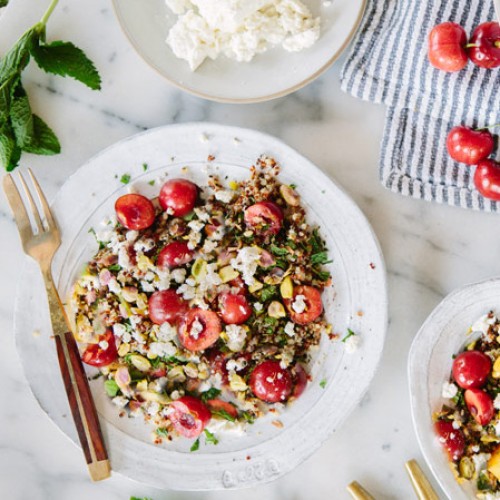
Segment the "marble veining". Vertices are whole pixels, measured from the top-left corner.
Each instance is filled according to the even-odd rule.
[[[33,168],[49,198],[53,197],[66,178],[90,157],[118,140],[144,129],[168,123],[206,120],[258,129],[278,136],[314,162],[337,181],[354,198],[369,219],[381,243],[386,260],[389,286],[390,320],[385,352],[378,372],[367,395],[348,420],[315,455],[288,476],[256,489],[237,492],[178,493],[162,491],[116,476],[103,483],[90,484],[80,453],[40,410],[22,374],[12,335],[12,311],[19,270],[25,261],[5,198],[0,194],[0,328],[2,339],[0,374],[3,390],[0,406],[0,498],[12,500],[127,500],[131,495],[152,497],[156,500],[253,500],[257,494],[261,500],[318,500],[326,498],[348,499],[345,486],[355,478],[379,499],[404,499],[413,495],[402,464],[412,457],[422,460],[411,423],[406,371],[407,353],[413,337],[428,314],[447,293],[465,284],[500,274],[498,222],[495,215],[479,213],[402,198],[387,191],[378,183],[377,160],[385,112],[384,108],[355,100],[339,91],[339,63],[311,85],[290,96],[267,103],[240,106],[207,102],[186,94],[170,86],[135,54],[123,35],[111,11],[98,0],[62,0],[48,27],[48,39],[69,39],[85,49],[101,71],[103,82],[102,92],[92,92],[72,80],[49,76],[31,65],[23,78],[35,109],[54,129],[62,142],[62,155],[51,157],[23,156],[22,165]],[[13,0],[0,19],[0,54],[27,27],[38,18],[46,3],[32,0]]]

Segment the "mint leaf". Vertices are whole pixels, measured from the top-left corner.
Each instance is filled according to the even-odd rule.
[[[334,261],[328,259],[328,256],[326,251],[322,251],[311,255],[311,263],[314,265],[320,265],[330,263]]]
[[[95,91],[101,89],[101,78],[93,63],[85,54],[82,50],[70,42],[56,41],[49,44],[34,46],[31,52],[36,62],[40,68],[49,73],[64,76],[69,76],[79,81]]]
[[[347,328],[347,332],[348,332],[341,341],[344,342],[346,342],[348,338],[357,334],[349,328]]]
[[[7,6],[7,5],[9,1],[10,0],[0,0],[0,8]]]
[[[35,154],[44,155],[52,155],[60,153],[61,147],[58,139],[52,130],[41,118],[36,115],[33,115],[33,123],[34,133],[33,140],[23,148],[24,151]]]
[[[30,59],[30,52],[34,46],[38,43],[40,35],[40,29],[38,25],[35,25],[21,36],[21,37],[0,61],[0,84],[3,85],[9,80],[19,75],[22,70],[26,67]]]
[[[205,403],[209,400],[217,398],[221,393],[221,390],[213,387],[208,390],[204,392],[201,393],[201,400]]]
[[[164,428],[157,428],[155,432],[158,436],[166,438],[168,437],[168,431]]]
[[[110,379],[105,381],[104,385],[106,392],[109,397],[114,397],[118,394],[119,388],[115,380],[114,379]]]
[[[128,184],[130,182],[131,178],[130,174],[123,174],[120,179],[120,182],[124,184]]]
[[[29,101],[25,91],[20,81],[19,81],[14,92],[10,109],[10,118],[17,145],[22,149],[33,141],[34,137],[34,128],[33,117]]]
[[[207,429],[204,430],[205,436],[205,441],[208,445],[209,444],[217,445],[219,441],[218,440],[213,433],[212,433]]]
[[[15,142],[15,137],[12,128],[8,122],[5,122],[0,128],[0,161],[4,167],[9,171],[13,170],[15,167],[19,158],[16,159],[16,148],[18,149]]]
[[[235,422],[236,419],[232,416],[226,411],[222,409],[218,409],[220,410],[211,410],[212,416],[218,416],[222,418],[231,422]]]
[[[270,249],[273,254],[279,256],[284,256],[288,254],[288,250],[284,248],[277,247],[276,245],[271,245]]]
[[[322,379],[319,384],[321,388],[325,389],[323,388],[325,388],[327,384],[327,380],[326,379]]]
[[[199,448],[200,442],[199,437],[193,444],[190,449],[191,452],[197,451]]]

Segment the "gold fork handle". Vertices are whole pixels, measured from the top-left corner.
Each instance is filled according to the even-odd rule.
[[[43,272],[48,299],[52,325],[56,343],[59,363],[70,407],[92,480],[97,481],[110,477],[110,466],[95,406],[87,379],[81,360],[77,345],[72,333],[67,331],[67,320],[64,309],[52,280],[50,272]]]

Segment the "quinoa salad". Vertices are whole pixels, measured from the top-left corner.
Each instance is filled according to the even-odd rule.
[[[245,427],[270,411],[276,411],[299,397],[311,380],[307,366],[322,337],[336,338],[324,315],[322,291],[333,284],[325,265],[331,261],[319,228],[308,223],[296,186],[279,183],[278,176],[280,169],[274,159],[262,156],[251,169],[249,179],[239,182],[223,180],[227,186],[215,175],[208,175],[207,185],[199,186],[184,178],[168,179],[160,188],[158,198],[150,199],[137,193],[124,194],[115,201],[115,213],[106,223],[105,230],[93,231],[100,247],[72,288],[70,308],[84,363],[98,368],[108,395],[119,409],[120,416],[141,417],[154,425],[153,439],[157,444],[180,435],[193,440],[192,451],[197,450],[202,436],[206,443],[217,444],[217,431],[244,431]],[[279,420],[273,420],[275,427],[283,426]]]
[[[452,374],[449,381],[443,384],[442,395],[446,402],[434,416],[436,433],[439,441],[447,452],[455,475],[459,482],[470,481],[474,483],[477,498],[489,500],[500,498],[500,336],[500,321],[492,311],[476,321],[467,333],[474,334],[462,352],[454,356]]]

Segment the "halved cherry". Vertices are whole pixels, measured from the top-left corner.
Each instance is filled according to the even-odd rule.
[[[172,423],[175,430],[184,437],[191,438],[195,438],[200,435],[211,418],[211,414],[209,409],[201,400],[191,396],[184,396],[170,403],[168,417]]]
[[[283,212],[279,206],[272,202],[265,201],[254,204],[246,209],[244,215],[245,224],[256,231],[260,235],[265,236],[277,234],[281,229],[283,221]]]
[[[208,363],[210,367],[211,373],[216,374],[220,374],[224,384],[228,384],[228,371],[226,367],[227,355],[216,349],[210,349],[206,354],[206,358]]]
[[[198,308],[190,309],[182,319],[179,325],[178,334],[180,341],[185,348],[191,351],[201,351],[213,345],[218,339],[222,330],[221,323],[218,316],[215,312]]]
[[[231,288],[231,292],[235,294],[244,295],[247,293],[247,286],[243,280],[239,275],[238,277],[232,280],[227,284],[229,284]]]
[[[464,396],[465,402],[471,414],[476,421],[478,423],[483,426],[487,425],[493,418],[495,411],[493,402],[490,396],[485,392],[479,389],[469,389],[465,391]]]
[[[147,198],[138,194],[127,194],[118,198],[115,203],[115,209],[118,221],[125,227],[131,230],[141,230],[149,227],[154,223],[155,217],[155,209],[151,201]]]
[[[294,383],[294,387],[292,395],[297,398],[303,393],[307,385],[308,380],[308,376],[303,366],[299,362],[292,368],[292,372]]]
[[[187,242],[181,241],[174,241],[164,247],[158,256],[157,265],[160,267],[176,268],[189,262],[194,258],[193,252],[189,248]]]
[[[245,296],[231,293],[223,293],[219,295],[219,306],[221,317],[226,324],[241,324],[247,321],[250,317],[252,313],[252,309]]]
[[[282,402],[287,400],[291,393],[293,384],[290,372],[286,369],[281,367],[279,362],[274,360],[268,360],[261,363],[251,372],[249,385],[252,391],[257,398],[269,403]]]
[[[455,429],[450,421],[438,420],[434,426],[436,432],[442,445],[448,453],[450,460],[455,461],[459,460],[463,456],[465,449],[465,438],[463,432],[459,429]]]
[[[302,285],[294,288],[292,299],[287,299],[284,301],[291,318],[295,323],[303,325],[307,324],[317,319],[323,313],[323,306],[320,291],[314,287],[306,285]],[[294,308],[294,304],[299,296],[301,296],[305,304],[305,309],[301,312],[297,312]]]
[[[217,398],[218,399],[212,399],[207,401],[207,405],[211,412],[215,412],[226,413],[235,420],[238,416],[238,411],[235,406],[234,406],[228,402],[222,400]]]
[[[160,190],[159,199],[160,204],[164,210],[171,209],[173,213],[172,215],[180,217],[189,214],[194,208],[198,194],[198,189],[197,185],[185,179],[171,179],[164,184]]]
[[[156,324],[162,324],[166,322],[175,323],[181,316],[187,312],[188,308],[187,302],[178,295],[175,290],[169,290],[157,291],[150,296],[148,305],[149,315],[152,322]]]
[[[82,361],[89,365],[99,367],[107,366],[116,360],[118,356],[114,334],[111,330],[107,330],[104,334],[99,336],[99,342],[95,344],[89,344],[82,355]],[[101,347],[102,343],[107,344],[105,348]]]
[[[453,378],[460,387],[464,389],[479,388],[484,385],[490,373],[492,364],[491,360],[485,353],[475,350],[462,352],[454,360],[452,370]]]

